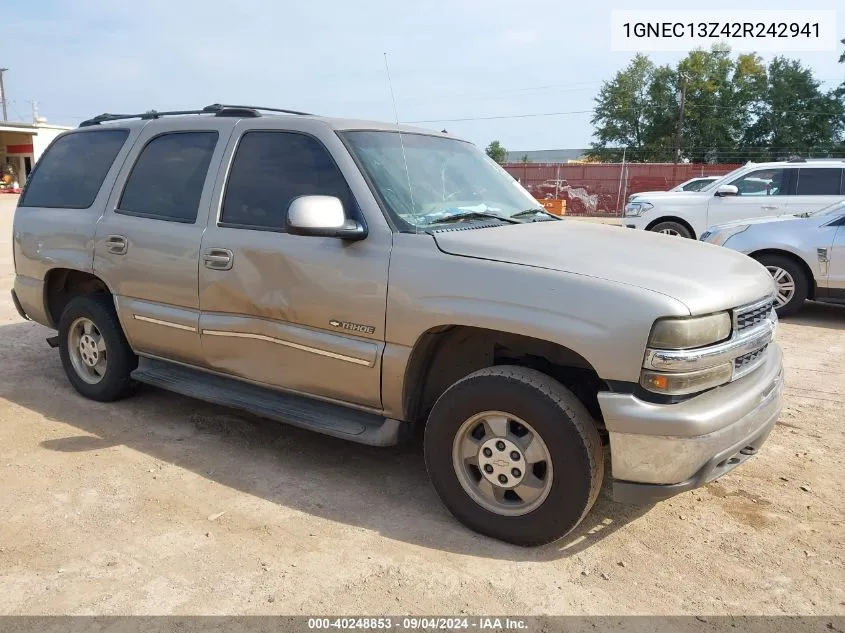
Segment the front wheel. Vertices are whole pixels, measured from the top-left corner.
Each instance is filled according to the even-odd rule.
[[[775,311],[779,317],[786,317],[796,314],[802,307],[809,294],[809,280],[799,264],[790,258],[779,255],[767,254],[754,258],[762,264],[772,276],[775,282],[777,290],[775,305]]]
[[[677,222],[669,221],[665,221],[657,224],[650,229],[653,232],[669,235],[692,239],[692,234],[688,228]]]
[[[513,366],[498,366],[477,371],[454,384],[435,403],[425,429],[424,451],[429,476],[442,501],[455,517],[474,531],[514,544],[528,546],[541,545],[563,537],[578,525],[593,505],[601,487],[603,472],[603,452],[598,432],[588,412],[569,390],[550,377],[535,370]]]

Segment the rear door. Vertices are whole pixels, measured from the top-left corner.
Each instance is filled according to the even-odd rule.
[[[294,118],[285,123],[288,129],[273,129],[264,117],[239,122],[227,156],[228,174],[203,239],[200,272],[201,333],[206,364],[212,369],[262,384],[371,407],[380,407],[380,377],[384,335],[388,268],[392,238],[389,226],[368,222],[368,238],[354,242],[325,237],[297,236],[284,232],[286,209],[294,197],[312,194],[340,197],[347,215],[367,224],[358,201],[370,191],[337,135],[325,125]]]
[[[738,220],[760,217],[781,215],[789,212],[788,205],[794,191],[796,169],[788,168],[766,168],[752,171],[727,183],[738,187],[738,194],[734,196],[711,196],[708,208],[707,227]]]
[[[811,212],[822,208],[840,200],[845,194],[845,182],[845,169],[837,167],[800,167],[798,171],[795,195],[788,197],[788,212],[793,213]]]
[[[231,120],[198,117],[187,123],[185,119],[163,120],[145,127],[116,183],[104,215],[98,223],[95,244],[94,270],[109,286],[115,295],[117,308],[126,336],[134,350],[139,353],[194,364],[203,362],[198,329],[199,313],[198,284],[199,247],[207,217],[215,175],[232,126]]]

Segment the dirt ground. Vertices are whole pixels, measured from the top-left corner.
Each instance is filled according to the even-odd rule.
[[[845,308],[810,304],[799,317],[782,322],[779,333],[787,368],[786,409],[762,453],[720,481],[652,507],[629,507],[610,501],[607,488],[581,528],[560,543],[535,549],[516,548],[469,532],[447,514],[427,480],[419,444],[390,450],[364,447],[249,417],[152,388],[127,401],[106,405],[84,400],[67,384],[56,351],[44,342],[50,331],[19,318],[7,296],[13,280],[11,225],[14,196],[0,196],[0,465],[0,614],[625,614],[845,614]]]

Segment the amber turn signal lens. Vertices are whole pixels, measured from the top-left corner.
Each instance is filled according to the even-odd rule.
[[[663,373],[645,370],[641,374],[641,385],[650,391],[668,395],[682,395],[699,392],[729,382],[733,374],[733,363],[727,363],[710,368],[691,372],[669,373]]]

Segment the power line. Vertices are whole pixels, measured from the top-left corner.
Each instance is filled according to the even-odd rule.
[[[584,114],[593,113],[595,110],[589,110],[562,112],[546,113],[535,113],[515,115],[508,115],[481,117],[471,117],[448,119],[419,120],[405,122],[410,124],[427,123],[437,123],[454,122],[503,119],[512,119],[538,117],[544,117],[565,115],[578,114]]]

